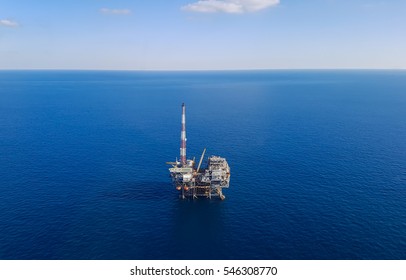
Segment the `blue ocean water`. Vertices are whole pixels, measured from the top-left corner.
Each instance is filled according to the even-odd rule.
[[[0,71],[0,259],[406,259],[406,71],[246,71],[224,72],[135,72],[105,71]],[[187,105],[187,151],[190,158],[199,156],[206,146],[209,154],[226,157],[231,167],[231,187],[224,192],[226,200],[181,200],[170,182],[166,161],[173,161],[179,154],[181,102]]]

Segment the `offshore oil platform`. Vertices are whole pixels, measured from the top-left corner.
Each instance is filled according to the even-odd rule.
[[[186,110],[184,102],[182,105],[182,110],[180,156],[180,160],[176,159],[176,162],[166,162],[172,166],[169,170],[173,185],[179,191],[182,198],[192,198],[205,197],[209,198],[214,197],[218,197],[224,201],[225,197],[222,192],[223,188],[229,188],[230,176],[230,168],[225,158],[217,156],[209,156],[206,168],[201,168],[206,149],[204,149],[197,167],[195,169],[195,159],[191,160],[186,158]]]

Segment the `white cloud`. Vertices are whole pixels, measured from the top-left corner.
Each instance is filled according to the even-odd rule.
[[[281,2],[278,0],[198,0],[200,1],[183,6],[182,9],[186,11],[208,13],[214,13],[218,12],[231,13],[240,13],[253,12],[265,9],[277,5]]]
[[[11,20],[5,19],[0,19],[0,26],[13,27],[17,27],[20,25],[16,22]]]
[[[127,15],[131,14],[131,10],[129,9],[112,9],[106,8],[102,8],[101,7],[100,12],[104,14],[119,15]]]

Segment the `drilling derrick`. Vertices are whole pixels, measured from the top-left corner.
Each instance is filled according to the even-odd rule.
[[[181,135],[181,139],[180,156],[181,164],[184,165],[186,165],[187,161],[186,160],[186,109],[184,103],[182,105],[182,110]]]
[[[181,133],[180,154],[180,161],[176,160],[175,162],[166,162],[172,166],[169,170],[173,185],[179,191],[182,198],[191,197],[189,198],[205,197],[210,198],[213,196],[218,196],[222,201],[225,197],[222,192],[222,188],[228,188],[230,179],[230,168],[225,158],[214,156],[209,157],[205,168],[200,168],[206,151],[206,149],[204,149],[197,168],[195,168],[195,161],[186,159],[186,108],[184,102],[182,106]]]

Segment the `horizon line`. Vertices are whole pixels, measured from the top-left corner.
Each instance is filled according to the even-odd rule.
[[[360,68],[350,67],[352,68],[246,68],[230,69],[226,68],[222,69],[162,69],[118,69],[110,68],[101,69],[91,68],[0,68],[0,71],[98,71],[137,72],[209,72],[232,71],[374,71],[385,70],[402,71],[406,70],[406,66],[405,68]]]

